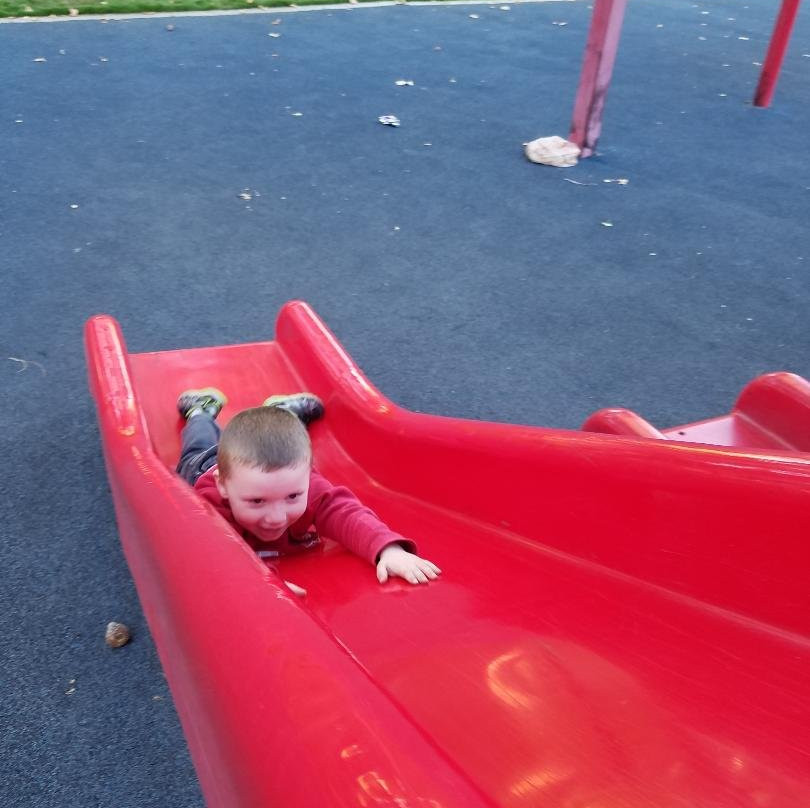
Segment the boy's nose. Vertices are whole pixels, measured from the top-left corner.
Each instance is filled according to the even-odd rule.
[[[281,506],[270,508],[265,514],[265,521],[273,524],[279,526],[286,524],[286,510]]]

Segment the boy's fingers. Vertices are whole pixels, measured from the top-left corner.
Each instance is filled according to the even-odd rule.
[[[385,583],[388,578],[388,572],[386,567],[384,563],[379,563],[377,566],[377,578],[380,583]]]
[[[426,574],[420,569],[416,569],[414,573],[415,579],[416,577],[416,582],[421,583],[427,583],[428,580]]]

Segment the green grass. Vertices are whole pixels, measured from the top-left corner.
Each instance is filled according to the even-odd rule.
[[[195,11],[221,9],[240,9],[282,7],[294,5],[312,5],[337,1],[335,0],[252,0],[183,0],[0,0],[0,17],[22,17],[58,15],[70,15],[73,8],[80,14],[101,14],[182,11]]]

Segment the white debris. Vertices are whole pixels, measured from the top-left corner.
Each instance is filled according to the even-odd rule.
[[[379,123],[384,125],[397,127],[400,126],[400,120],[396,116],[392,115],[383,115],[378,118]]]
[[[44,63],[48,60],[44,57],[38,57],[33,59],[33,62],[40,63]]]
[[[280,38],[281,36],[281,34],[276,32],[272,32],[268,33],[268,36],[272,38]]]
[[[601,224],[602,226],[607,227],[613,227],[613,223],[609,221],[602,221]]]
[[[531,162],[558,167],[568,167],[576,165],[581,151],[579,146],[559,136],[550,136],[536,139],[526,144],[524,150],[526,156]]]
[[[626,178],[618,178],[614,179],[603,179],[603,183],[615,183],[621,185],[628,185],[630,181]]]
[[[398,86],[414,86],[414,81],[412,80],[404,79],[400,79],[395,81],[395,85]]]
[[[479,15],[477,14],[470,14],[468,15],[470,19],[479,19]]]

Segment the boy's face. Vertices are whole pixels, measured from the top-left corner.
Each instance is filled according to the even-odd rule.
[[[215,471],[216,484],[221,496],[228,500],[234,518],[238,524],[263,541],[273,541],[279,539],[292,524],[302,516],[306,508],[311,466],[304,462],[294,466],[290,466],[267,472],[260,468],[234,464],[228,477],[222,480]]]

